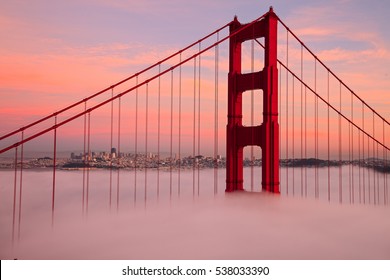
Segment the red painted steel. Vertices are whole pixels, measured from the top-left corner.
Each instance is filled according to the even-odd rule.
[[[237,190],[243,190],[243,147],[251,145],[256,145],[262,147],[262,186],[263,190],[279,193],[279,135],[278,112],[278,81],[277,58],[277,18],[271,7],[266,16],[261,20],[251,24],[248,28],[242,29],[246,25],[240,23],[236,17],[230,25],[230,34],[234,33],[240,29],[243,31],[230,37],[229,54],[228,97],[227,151],[226,158],[226,191],[229,192]],[[253,40],[260,37],[265,37],[265,65],[263,70],[259,72],[246,74],[241,74],[241,44],[247,40]],[[263,89],[263,123],[259,126],[246,127],[242,125],[242,96],[243,92],[255,89]]]

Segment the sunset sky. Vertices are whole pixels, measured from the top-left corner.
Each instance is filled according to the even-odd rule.
[[[387,119],[390,119],[390,31],[388,27],[390,7],[389,1],[344,0],[316,1],[260,1],[202,0],[192,1],[76,0],[60,1],[39,0],[31,1],[0,1],[0,116],[1,120],[0,135],[13,130],[85,97],[124,78],[198,39],[232,20],[236,14],[241,22],[248,22],[265,13],[272,4],[276,14],[353,90]]]

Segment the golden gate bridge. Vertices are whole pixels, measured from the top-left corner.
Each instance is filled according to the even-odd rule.
[[[203,189],[211,189],[217,194],[221,169],[226,168],[226,192],[239,190],[266,191],[291,195],[309,196],[349,203],[371,203],[388,205],[389,197],[388,190],[390,123],[340,79],[271,9],[248,24],[241,24],[237,18],[184,48],[146,68],[102,90],[34,122],[1,136],[0,156],[13,158],[8,166],[12,171],[4,187],[12,189],[12,237],[20,227],[23,205],[22,195],[28,184],[23,175],[29,167],[26,154],[39,144],[50,150],[46,167],[51,169],[51,190],[50,201],[53,222],[56,208],[56,192],[58,188],[58,170],[64,167],[58,152],[71,145],[74,151],[79,150],[81,154],[77,167],[81,170],[80,197],[83,213],[88,212],[91,170],[99,165],[93,155],[94,150],[116,151],[105,156],[103,167],[109,169],[108,202],[110,208],[114,202],[119,209],[120,194],[119,179],[123,172],[132,172],[133,181],[126,182],[135,189],[133,195],[135,201],[140,177],[143,178],[145,202],[152,180],[157,197],[163,189],[180,196],[184,187],[182,180],[184,170],[192,173],[192,196],[199,196]],[[202,185],[201,168],[214,169],[214,186]],[[254,184],[260,174],[254,174],[260,164],[262,171],[260,188]],[[244,182],[243,165],[249,166],[250,174],[248,182]],[[169,182],[161,183],[161,172],[169,172]],[[320,180],[320,173],[327,176]]]

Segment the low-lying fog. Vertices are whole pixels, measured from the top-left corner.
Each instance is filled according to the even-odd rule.
[[[159,194],[157,198],[156,171],[147,171],[147,189],[144,183],[145,171],[137,171],[137,188],[134,187],[134,171],[121,171],[118,186],[116,170],[112,173],[111,202],[109,188],[110,170],[94,170],[89,173],[88,209],[86,199],[82,205],[82,171],[59,171],[57,175],[55,207],[53,222],[51,209],[52,179],[50,171],[24,171],[23,176],[23,190],[20,229],[18,203],[16,207],[15,222],[13,227],[13,171],[0,171],[0,259],[217,259],[390,259],[390,205],[384,205],[339,203],[339,199],[329,202],[325,199],[286,194],[277,195],[259,192],[246,192],[224,193],[224,171],[218,171],[218,192],[214,195],[214,170],[201,170],[198,194],[197,173],[190,171],[181,171],[180,197],[178,193],[178,173],[160,172]],[[250,170],[245,169],[247,179]],[[310,181],[308,188],[314,189]],[[296,192],[301,193],[299,184]],[[260,184],[256,178],[255,185]],[[255,174],[260,174],[258,169]]]

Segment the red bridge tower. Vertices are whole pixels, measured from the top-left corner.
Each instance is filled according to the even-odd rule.
[[[262,19],[245,28],[245,24],[241,24],[236,17],[230,25],[230,34],[237,33],[230,38],[228,88],[228,109],[226,171],[226,191],[229,192],[237,190],[243,190],[243,149],[245,146],[256,145],[261,147],[262,151],[262,186],[263,190],[279,193],[279,135],[278,112],[278,81],[277,58],[277,16],[274,14],[272,6],[266,16]],[[265,58],[264,69],[260,72],[241,74],[241,44],[245,41],[255,39],[261,37],[265,37]],[[263,89],[263,123],[259,126],[248,127],[242,125],[242,94],[247,90]],[[242,29],[239,33],[236,31]]]

